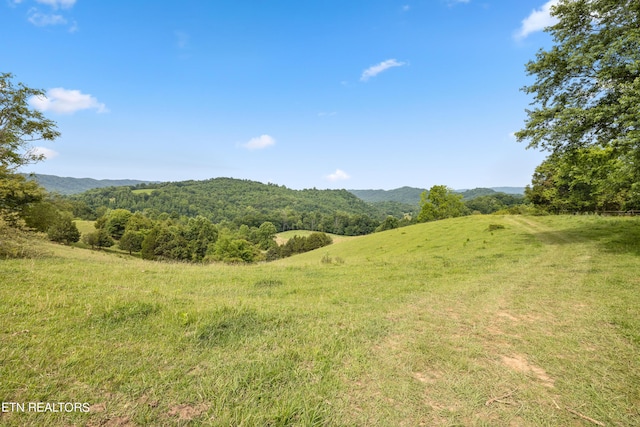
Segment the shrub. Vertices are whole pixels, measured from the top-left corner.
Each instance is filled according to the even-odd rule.
[[[50,240],[58,243],[69,244],[77,242],[80,240],[80,233],[76,225],[72,220],[71,215],[66,213],[64,214],[59,214],[51,226],[47,229],[47,234]]]

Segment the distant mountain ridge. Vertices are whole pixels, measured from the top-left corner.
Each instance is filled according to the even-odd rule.
[[[135,186],[140,184],[159,183],[158,181],[148,181],[125,179],[102,179],[65,177],[43,174],[23,174],[26,178],[35,180],[48,191],[65,195],[79,194],[92,189],[100,188],[126,186]],[[420,204],[420,195],[427,189],[405,186],[396,189],[388,190],[375,190],[371,189],[359,190],[346,190],[367,203],[396,202],[416,206]],[[470,200],[476,197],[498,193],[503,193],[519,195],[524,195],[524,187],[495,187],[491,188],[476,188],[471,190],[465,189],[455,191],[463,195],[463,200]]]
[[[372,203],[390,201],[413,205],[419,205],[421,194],[428,189],[425,189],[405,186],[400,188],[389,190],[347,190],[362,200]],[[516,195],[524,195],[524,187],[494,187],[492,188],[477,188],[473,189],[453,190],[457,193],[462,194],[464,200],[471,200],[477,197],[501,193]]]
[[[84,178],[62,177],[44,174],[21,174],[28,179],[36,181],[49,192],[65,195],[79,194],[91,189],[98,188],[103,188],[115,186],[134,186],[139,184],[150,183],[155,181],[146,181],[126,179],[113,180],[111,179],[98,180],[91,178]]]

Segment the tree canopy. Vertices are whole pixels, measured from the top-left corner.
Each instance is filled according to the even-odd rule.
[[[23,176],[17,174],[16,170],[20,167],[43,159],[43,155],[32,148],[31,143],[41,140],[53,140],[59,136],[54,122],[44,117],[41,112],[31,108],[28,101],[32,97],[44,96],[44,91],[30,88],[21,83],[14,85],[12,80],[13,74],[3,72],[0,76],[0,216],[12,223],[16,221],[16,215],[22,211],[29,204],[41,200],[44,194],[35,182],[26,182]]]
[[[455,193],[450,189],[443,185],[434,185],[428,191],[421,194],[422,204],[421,211],[418,216],[418,222],[424,222],[457,217],[467,214],[468,210],[462,200],[463,196]]]
[[[524,88],[525,93],[534,94],[533,109],[527,111],[528,118],[523,129],[515,134],[519,142],[528,141],[528,148],[539,148],[553,152],[554,157],[551,163],[558,163],[560,155],[577,168],[588,164],[572,161],[582,159],[589,148],[608,149],[607,154],[612,160],[608,166],[620,165],[633,176],[632,182],[638,183],[640,176],[640,3],[636,0],[560,0],[551,10],[551,14],[558,19],[558,23],[546,29],[555,41],[552,49],[539,51],[535,59],[526,65],[527,73],[535,78],[535,82]],[[631,184],[630,196],[640,191],[636,184]]]
[[[525,128],[515,134],[520,141],[529,141],[529,146],[555,150],[569,149],[596,144],[604,147],[611,144],[622,149],[639,150],[640,92],[640,2],[632,0],[561,0],[550,12],[560,21],[546,30],[553,36],[554,45],[550,50],[538,52],[536,59],[526,65],[527,73],[537,78],[533,84],[524,88],[525,92],[534,95],[535,109],[527,111],[528,117]]]
[[[44,91],[30,88],[21,83],[16,85],[12,82],[13,74],[4,72],[0,76],[0,168],[5,172],[12,172],[19,167],[43,159],[43,155],[31,149],[30,144],[40,140],[54,140],[60,135],[54,122],[45,118],[41,112],[30,107],[29,102],[30,97],[44,97]]]

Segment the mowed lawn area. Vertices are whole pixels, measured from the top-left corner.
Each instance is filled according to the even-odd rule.
[[[639,219],[586,216],[472,216],[411,226],[339,242],[311,252],[274,262],[254,265],[195,265],[145,261],[122,254],[67,247],[43,242],[37,259],[0,260],[0,398],[4,403],[55,402],[87,403],[88,412],[43,412],[11,410],[0,412],[1,426],[71,426],[198,425],[227,426],[525,426],[640,425],[640,223]]]

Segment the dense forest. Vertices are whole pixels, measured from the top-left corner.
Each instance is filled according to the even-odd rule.
[[[417,211],[417,207],[398,203],[369,204],[345,190],[321,190],[315,189],[293,190],[283,186],[229,178],[216,178],[203,181],[189,181],[154,184],[143,184],[133,187],[113,187],[91,190],[70,198],[77,203],[76,216],[91,219],[98,217],[107,209],[124,209],[134,212],[146,212],[150,218],[163,212],[176,217],[204,217],[215,223],[226,221],[258,228],[264,221],[274,224],[278,231],[302,229],[348,235],[361,235],[373,232],[383,219],[390,215],[398,218],[413,217]]]

